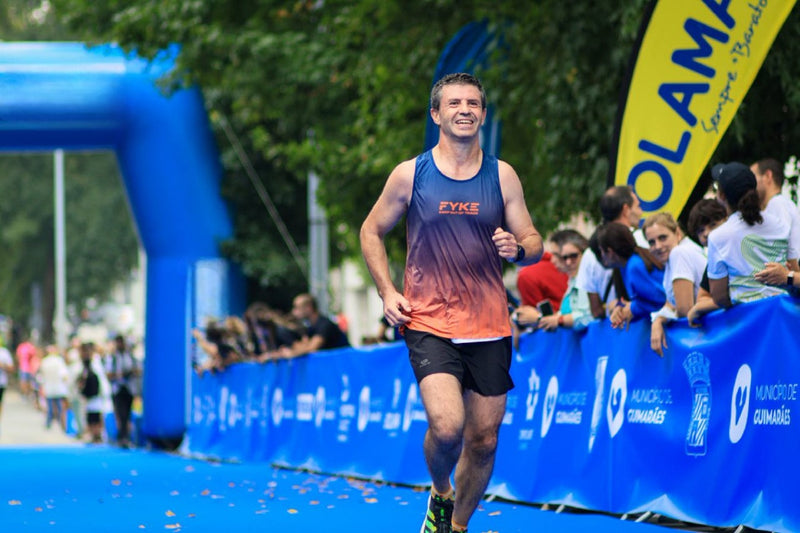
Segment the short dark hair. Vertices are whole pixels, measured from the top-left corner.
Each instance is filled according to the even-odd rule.
[[[472,85],[479,89],[481,97],[482,108],[486,109],[486,95],[482,85],[478,78],[468,73],[460,72],[445,75],[435,83],[431,91],[430,102],[431,109],[439,109],[441,102],[441,96],[444,85]]]
[[[634,202],[633,198],[634,192],[630,186],[626,185],[613,186],[605,192],[600,200],[600,209],[603,221],[607,223],[616,220],[620,215],[624,206],[632,206]]]
[[[778,187],[782,187],[785,178],[782,164],[777,160],[773,158],[766,158],[756,162],[755,164],[758,169],[759,174],[763,174],[768,170],[772,172],[773,180]]]
[[[700,199],[692,208],[688,216],[687,227],[689,233],[692,237],[696,237],[698,232],[702,227],[722,221],[727,218],[727,212],[724,206],[714,199]]]
[[[317,312],[318,310],[318,305],[317,301],[315,297],[309,293],[302,293],[295,297],[306,303],[311,307],[312,311]]]

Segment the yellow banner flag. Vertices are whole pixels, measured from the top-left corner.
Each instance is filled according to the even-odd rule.
[[[644,212],[667,211],[678,217],[713,153],[755,78],[777,34],[794,5],[796,0],[660,0],[655,5],[642,37],[618,129],[616,160],[612,166],[613,183],[631,185],[641,199]]]

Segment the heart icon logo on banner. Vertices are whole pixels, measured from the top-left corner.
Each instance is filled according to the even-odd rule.
[[[731,410],[729,430],[729,438],[731,443],[737,443],[742,437],[746,428],[749,409],[749,400],[752,378],[752,373],[750,368],[747,364],[743,364],[738,370],[732,392],[731,399]]]
[[[624,369],[619,369],[616,373],[611,383],[610,390],[609,399],[606,412],[610,435],[612,439],[618,433],[622,426],[624,421],[624,407],[627,396],[627,377]]]
[[[736,397],[735,410],[736,416],[735,421],[739,425],[745,404],[745,398],[746,390],[742,387],[738,387],[736,391]]]

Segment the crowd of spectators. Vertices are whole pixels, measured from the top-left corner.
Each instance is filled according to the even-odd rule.
[[[624,328],[632,321],[645,319],[651,322],[651,347],[659,356],[668,348],[664,331],[670,321],[686,317],[691,326],[700,326],[704,315],[711,311],[779,294],[794,293],[800,284],[795,278],[800,256],[800,210],[781,192],[784,179],[782,165],[774,159],[764,159],[749,166],[736,162],[715,165],[711,172],[715,197],[699,200],[689,212],[686,233],[672,215],[666,212],[653,213],[643,221],[639,198],[629,186],[616,186],[607,190],[599,203],[603,221],[588,239],[573,229],[555,231],[548,240],[550,259],[539,268],[525,267],[518,272],[518,289],[523,298],[522,304],[513,311],[511,317],[519,332],[534,329],[552,331],[560,327],[583,328],[593,319],[608,319],[613,327]],[[567,287],[562,289],[563,280],[554,275],[551,266],[567,276]]]
[[[265,362],[302,356],[316,351],[346,347],[350,345],[346,335],[338,325],[320,312],[316,299],[311,294],[303,293],[294,298],[291,313],[282,313],[261,302],[252,303],[245,312],[243,317],[229,316],[222,320],[210,320],[203,330],[196,328],[193,332],[199,351],[194,367],[199,374],[209,371],[222,371],[230,364],[243,361]]]
[[[39,346],[29,337],[15,346],[13,359],[10,351],[0,338],[0,407],[4,391],[16,372],[20,395],[45,414],[44,426],[49,429],[55,425],[62,431],[78,439],[93,443],[108,442],[112,438],[121,447],[131,447],[132,415],[134,403],[141,395],[142,360],[135,355],[123,336],[119,335],[107,343],[96,343],[92,341],[82,341],[76,336],[71,339],[69,347],[63,348],[54,344]],[[106,414],[114,414],[114,431],[106,427]]]

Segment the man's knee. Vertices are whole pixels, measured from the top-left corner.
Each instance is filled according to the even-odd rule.
[[[465,447],[476,457],[489,459],[489,458],[493,457],[496,451],[498,442],[498,436],[496,431],[483,431],[473,435],[465,441]]]
[[[460,425],[452,423],[433,423],[429,425],[429,432],[432,439],[441,447],[454,447],[460,445],[463,437],[463,430]]]

